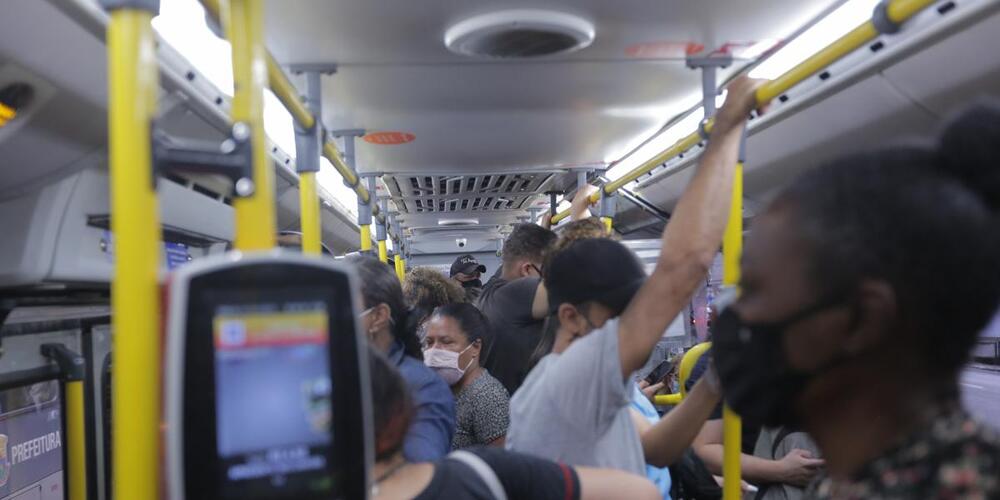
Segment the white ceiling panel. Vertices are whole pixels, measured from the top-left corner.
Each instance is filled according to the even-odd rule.
[[[374,145],[359,141],[358,169],[373,172],[409,172],[476,173],[612,161],[663,125],[677,110],[677,104],[700,92],[699,74],[683,66],[684,43],[695,43],[713,49],[727,43],[782,38],[836,2],[831,0],[766,0],[746,2],[667,0],[633,0],[489,1],[301,0],[293,2],[272,0],[267,3],[267,45],[283,65],[337,63],[338,73],[324,77],[324,121],[329,129],[363,128],[369,131],[399,131],[415,134],[415,141],[401,145]],[[523,60],[473,58],[450,53],[443,43],[444,33],[452,24],[477,14],[511,8],[550,9],[579,16],[594,24],[595,40],[589,47],[569,54]],[[636,43],[669,50],[654,50],[649,57],[633,57]]]

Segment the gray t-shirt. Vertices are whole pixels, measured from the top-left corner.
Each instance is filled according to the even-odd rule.
[[[509,402],[511,419],[506,444],[508,449],[574,465],[621,469],[642,476],[646,472],[641,442],[628,410],[631,392],[630,379],[622,377],[618,342],[618,320],[614,319],[582,338],[575,341],[561,354],[549,354],[529,373],[522,386]]]

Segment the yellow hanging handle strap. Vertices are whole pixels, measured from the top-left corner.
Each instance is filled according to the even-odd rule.
[[[699,359],[703,356],[711,346],[711,342],[704,342],[694,346],[687,351],[682,358],[679,368],[679,393],[655,396],[654,403],[658,405],[676,405],[680,403],[686,395],[686,384],[694,367]]]
[[[109,130],[111,217],[115,266],[112,285],[113,346],[116,375],[113,379],[113,435],[123,437],[113,440],[113,497],[120,499],[154,499],[158,497],[160,461],[159,444],[160,392],[159,378],[161,357],[159,336],[160,320],[158,278],[159,258],[161,253],[159,213],[152,181],[150,124],[155,110],[158,89],[155,41],[150,22],[154,12],[132,8],[123,8],[112,11],[107,33],[109,97]]]

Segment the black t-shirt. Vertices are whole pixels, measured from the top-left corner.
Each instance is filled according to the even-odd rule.
[[[494,275],[485,285],[478,303],[480,309],[489,320],[493,334],[493,339],[484,358],[484,367],[501,382],[512,396],[527,375],[529,360],[541,337],[544,321],[533,318],[532,307],[541,278],[527,277],[509,281]]]
[[[580,484],[576,471],[569,466],[540,458],[495,448],[476,447],[465,450],[473,453],[485,461],[494,472],[505,490],[507,498],[531,500],[553,499],[560,500],[575,500],[580,498]],[[473,469],[464,463],[454,459],[446,458],[436,463],[431,482],[414,500],[446,500],[457,499],[490,500],[494,498],[487,485]]]

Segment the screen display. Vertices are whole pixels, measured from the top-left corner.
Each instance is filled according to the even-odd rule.
[[[0,391],[0,500],[64,500],[63,447],[63,424],[60,385],[57,381],[47,381],[26,386]]]
[[[216,443],[224,484],[234,485],[246,482],[263,480],[276,487],[281,487],[298,475],[323,471],[327,468],[327,451],[332,444],[331,421],[332,416],[328,312],[325,302],[285,302],[281,303],[218,305],[212,322],[217,406],[216,415]]]

